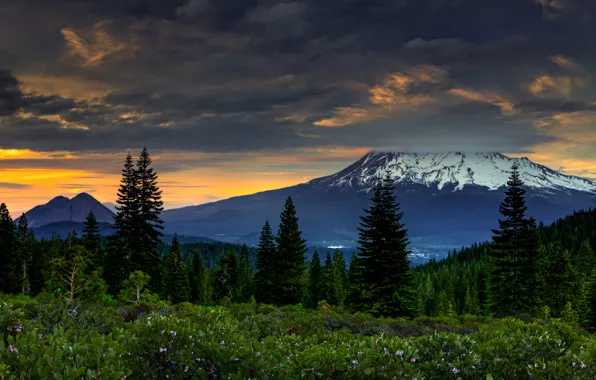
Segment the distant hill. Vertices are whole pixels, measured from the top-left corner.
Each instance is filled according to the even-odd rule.
[[[97,222],[111,224],[113,220],[114,213],[90,195],[86,193],[80,193],[71,199],[61,196],[57,196],[44,205],[38,205],[25,213],[29,227],[36,228],[46,225],[58,222],[84,222],[91,210],[95,215]]]
[[[54,236],[62,238],[67,238],[71,227],[71,222],[55,222],[31,229],[37,239],[50,239]],[[190,236],[178,235],[181,244],[184,244],[202,242],[215,242],[215,240],[206,237],[198,236]],[[99,223],[100,229],[100,234],[104,236],[110,236],[113,232],[113,226],[109,223],[101,222]],[[82,235],[84,227],[84,223],[80,222],[72,222],[72,229],[79,238]],[[165,234],[162,239],[164,243],[170,243],[173,237],[173,234]]]
[[[43,239],[41,238],[49,239],[54,236],[62,238],[67,238],[71,227],[71,223],[67,221],[62,221],[60,222],[55,222],[43,225],[43,226],[31,228],[34,234],[37,239]],[[109,223],[99,222],[100,234],[106,236],[113,233],[113,226]],[[72,230],[77,234],[75,235],[81,237],[84,226],[84,222],[72,222]]]

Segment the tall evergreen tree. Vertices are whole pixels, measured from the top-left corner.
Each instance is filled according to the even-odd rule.
[[[11,282],[14,292],[19,292],[24,295],[30,291],[29,271],[32,259],[32,244],[34,239],[29,230],[26,216],[23,212],[19,220],[15,236],[15,247],[13,251],[13,256],[10,261],[13,274]]]
[[[103,266],[103,259],[101,256],[101,237],[100,232],[99,225],[95,216],[93,212],[90,211],[85,221],[84,226],[83,233],[81,237],[82,243],[85,248],[90,256],[90,265],[95,268]]]
[[[577,255],[578,257],[578,271],[584,278],[588,278],[596,267],[596,257],[590,245],[588,240],[584,240],[581,244]]]
[[[285,203],[284,211],[281,214],[281,222],[276,240],[277,246],[277,253],[274,265],[279,275],[278,280],[281,287],[277,296],[279,305],[295,304],[300,303],[304,285],[306,267],[305,258],[306,249],[305,240],[302,238],[295,207],[291,197],[288,197]]]
[[[553,316],[559,317],[565,308],[567,302],[571,302],[576,307],[579,301],[578,296],[580,286],[576,272],[571,263],[569,253],[563,249],[560,243],[557,242],[547,247],[547,276],[546,280],[547,288],[545,291],[544,297],[546,304],[550,309]]]
[[[238,276],[239,264],[236,252],[232,249],[228,254],[222,253],[218,264],[214,272],[213,282],[214,281],[213,289],[215,298],[218,301],[222,301],[226,297],[231,301],[235,301],[238,293]]]
[[[116,214],[114,217],[114,233],[112,243],[116,245],[123,250],[123,254],[130,255],[134,250],[138,249],[135,237],[137,236],[134,225],[139,218],[139,205],[138,201],[139,195],[139,180],[135,170],[132,156],[129,150],[125,159],[120,186],[118,191],[116,203]]]
[[[127,279],[132,271],[131,259],[134,253],[138,251],[139,247],[135,225],[139,218],[138,189],[139,180],[135,171],[132,156],[130,150],[126,156],[116,202],[116,214],[114,217],[114,233],[109,239],[109,244],[104,264],[104,278],[108,285],[111,294],[118,294],[122,287],[123,282]]]
[[[188,302],[190,299],[190,285],[187,268],[182,255],[177,234],[174,234],[171,246],[167,256],[166,255],[164,286],[164,295],[171,300],[172,303]]]
[[[514,163],[507,185],[506,196],[499,208],[500,213],[505,217],[499,220],[499,228],[493,231],[492,269],[491,284],[491,300],[493,311],[500,315],[507,315],[522,311],[528,311],[533,305],[533,297],[532,293],[536,276],[536,268],[533,259],[536,253],[538,242],[535,224],[532,220],[527,219],[525,215],[527,208],[525,201],[525,191],[518,170],[518,166]]]
[[[336,250],[333,256],[333,285],[335,300],[336,305],[343,305],[346,297],[346,285],[347,279],[346,266],[343,254]]]
[[[596,329],[596,269],[594,269],[591,275],[589,289],[588,298],[589,296],[588,303],[588,310],[587,320],[588,324],[592,329]]]
[[[362,264],[363,260],[355,253],[352,254],[349,267],[347,272],[348,286],[346,293],[347,293],[346,303],[352,307],[357,309],[361,307],[362,301],[364,298],[362,292],[364,284],[363,277],[364,269]]]
[[[211,285],[208,271],[203,264],[201,258],[198,248],[193,249],[190,275],[191,281],[191,298],[193,302],[202,305],[208,305],[211,301]]]
[[[276,275],[274,265],[276,259],[277,249],[272,231],[268,221],[266,221],[261,233],[257,253],[257,270],[254,277],[255,287],[255,295],[257,300],[262,303],[269,304],[277,303],[274,297],[274,287],[279,285],[275,282]]]
[[[323,300],[322,291],[322,271],[321,264],[319,256],[318,251],[315,251],[311,260],[308,274],[309,300],[308,305],[313,308],[316,308],[319,301]]]
[[[11,276],[11,267],[6,264],[12,262],[13,251],[15,247],[15,230],[14,223],[10,215],[7,207],[5,203],[1,203],[0,206],[0,263],[3,263],[0,266],[0,291],[7,293],[11,290],[10,278]]]
[[[362,216],[359,231],[360,237],[358,241],[363,270],[360,287],[361,298],[360,303],[362,308],[366,311],[381,315],[400,316],[413,316],[416,312],[416,300],[413,276],[409,264],[408,256],[410,252],[408,248],[409,241],[405,227],[401,221],[403,214],[393,192],[393,182],[388,173],[385,178],[379,181],[375,189],[371,200],[372,204],[369,209],[365,210],[366,215]]]
[[[145,147],[139,157],[134,175],[138,181],[136,205],[138,206],[138,217],[134,222],[136,232],[139,240],[138,244],[138,248],[132,258],[132,262],[136,270],[141,270],[151,276],[150,288],[155,291],[158,286],[157,277],[159,273],[159,266],[161,262],[158,250],[158,247],[161,242],[163,224],[160,215],[163,210],[163,202],[161,198],[162,191],[158,187],[158,176],[152,167],[152,160],[148,151]]]
[[[240,250],[239,259],[239,269],[238,280],[239,286],[238,293],[238,302],[248,302],[253,294],[253,278],[250,267],[248,247],[244,243]]]
[[[322,279],[321,283],[322,293],[322,298],[327,302],[332,305],[337,305],[337,301],[335,289],[334,287],[335,283],[335,270],[331,254],[327,252],[322,272]]]

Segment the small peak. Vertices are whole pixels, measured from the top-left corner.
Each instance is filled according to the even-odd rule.
[[[73,200],[76,199],[82,199],[89,200],[93,199],[94,200],[95,198],[89,194],[84,192],[82,192],[74,197]]]
[[[47,203],[49,203],[62,202],[71,200],[69,198],[62,196],[56,196]]]

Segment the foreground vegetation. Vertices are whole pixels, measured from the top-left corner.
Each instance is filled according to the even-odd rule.
[[[582,330],[556,319],[542,320],[493,319],[480,317],[439,318],[419,317],[412,320],[374,318],[364,314],[350,314],[321,302],[316,311],[293,306],[279,308],[254,302],[213,307],[198,306],[186,303],[170,307],[158,304],[135,307],[80,304],[75,312],[62,301],[45,294],[34,298],[15,296],[0,296],[0,379],[35,379],[46,378],[67,379],[94,378],[109,379],[168,378],[172,379],[259,378],[286,379],[309,378],[346,379],[370,378],[429,379],[517,379],[526,378],[549,379],[589,379],[595,376],[596,339]]]

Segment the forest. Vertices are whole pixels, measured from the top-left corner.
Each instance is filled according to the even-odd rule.
[[[411,268],[407,227],[390,177],[379,178],[368,209],[364,210],[360,222],[358,248],[347,263],[340,251],[317,252],[307,261],[307,247],[299,226],[299,207],[288,197],[277,221],[263,221],[258,247],[215,242],[181,244],[175,234],[171,244],[164,244],[161,192],[150,154],[145,147],[136,161],[130,153],[125,157],[119,189],[113,236],[101,237],[96,217],[90,212],[81,237],[71,233],[67,238],[37,239],[29,229],[25,213],[15,223],[4,202],[0,206],[0,379],[16,379],[259,378],[291,379],[414,378],[492,379],[505,378],[593,378],[596,341],[591,334],[596,328],[596,210],[582,210],[547,226],[527,217],[524,185],[515,164],[511,169],[492,240],[449,252],[447,258]],[[272,223],[280,223],[274,235]]]

